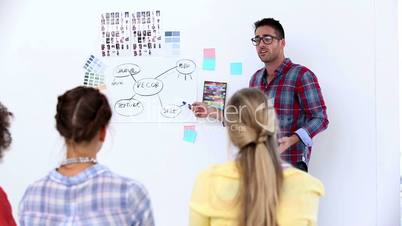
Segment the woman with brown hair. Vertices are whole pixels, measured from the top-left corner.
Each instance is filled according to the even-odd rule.
[[[317,219],[319,199],[324,193],[324,188],[320,181],[306,173],[290,166],[279,159],[277,148],[276,121],[273,107],[269,107],[265,96],[259,89],[247,88],[235,93],[228,102],[224,116],[227,129],[230,140],[238,149],[236,160],[212,166],[198,176],[194,187],[190,205],[190,226],[311,226],[316,225]]]
[[[87,87],[78,87],[64,93],[58,99],[56,117],[56,128],[65,141],[67,149],[66,160],[61,163],[59,167],[51,171],[47,176],[31,185],[27,190],[20,204],[19,218],[21,226],[27,225],[32,226],[75,225],[85,225],[154,226],[154,221],[150,201],[146,189],[138,182],[115,174],[106,167],[97,163],[96,157],[104,142],[106,135],[106,130],[112,115],[111,109],[106,97],[96,89]]]
[[[12,139],[9,129],[10,123],[10,119],[12,115],[13,114],[9,112],[5,106],[0,103],[0,161],[2,158],[4,153],[9,147],[11,143]],[[15,226],[16,226],[16,224],[12,215],[12,209],[6,194],[0,186],[0,225]]]

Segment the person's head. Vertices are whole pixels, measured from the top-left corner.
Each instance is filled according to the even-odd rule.
[[[249,226],[276,226],[276,210],[282,185],[283,177],[281,163],[277,152],[276,125],[275,113],[273,107],[268,105],[266,97],[260,90],[252,88],[246,88],[238,91],[232,96],[228,102],[225,112],[225,120],[230,140],[239,150],[236,161],[238,166],[241,178],[241,185],[239,193],[239,198],[241,209],[239,217],[240,225]]]
[[[55,118],[56,120],[56,127],[61,136],[64,138],[67,144],[73,144],[88,143],[97,138],[101,143],[104,139],[106,134],[106,128],[112,116],[112,112],[106,96],[94,88],[80,86],[67,91],[62,95],[58,97],[58,100]]]
[[[10,124],[10,120],[12,116],[12,113],[8,111],[8,110],[4,105],[0,103],[0,160],[1,160],[4,154],[4,153],[9,147],[12,141],[11,132],[10,134],[9,128]]]
[[[252,38],[252,42],[256,47],[258,55],[262,62],[267,63],[275,62],[275,60],[279,59],[284,57],[284,48],[286,43],[285,40],[285,35],[284,30],[281,24],[276,20],[272,18],[265,18],[254,23],[255,29],[254,33],[256,37]]]

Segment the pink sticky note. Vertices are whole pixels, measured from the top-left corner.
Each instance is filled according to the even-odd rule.
[[[215,58],[215,49],[213,48],[205,48],[204,51],[204,58]]]
[[[189,126],[184,126],[184,130],[195,130],[195,125],[187,125]]]

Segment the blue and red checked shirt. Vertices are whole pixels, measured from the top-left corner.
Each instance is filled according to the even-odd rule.
[[[28,188],[20,204],[19,213],[19,218],[20,226],[52,226],[56,225],[71,226],[108,226],[112,225],[125,226],[154,226],[154,221],[149,197],[145,188],[139,183],[133,180],[116,175],[104,166],[97,164],[71,177],[64,176],[56,170],[51,171],[46,177],[36,182]]]
[[[282,137],[297,134],[302,141],[290,147],[280,155],[282,158],[292,164],[301,161],[308,163],[311,155],[312,138],[317,134],[327,128],[329,122],[327,118],[326,108],[318,81],[314,73],[304,66],[292,63],[290,59],[286,58],[282,64],[275,70],[273,79],[268,85],[267,78],[267,74],[265,67],[254,73],[250,80],[249,86],[262,90],[270,100],[272,99],[279,123],[280,131],[279,136]]]

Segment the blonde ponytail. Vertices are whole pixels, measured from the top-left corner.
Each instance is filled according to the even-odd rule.
[[[231,140],[239,149],[239,153],[236,160],[241,177],[241,187],[238,195],[241,208],[239,215],[239,226],[277,226],[276,211],[279,202],[283,179],[282,169],[277,151],[276,135],[274,131],[268,131],[266,126],[275,119],[268,116],[268,107],[266,99],[263,93],[256,89],[247,88],[236,92],[229,101],[227,105],[238,111],[230,111],[230,107],[225,113],[229,136]],[[258,112],[255,111],[261,107],[261,104],[265,104],[265,110]]]

